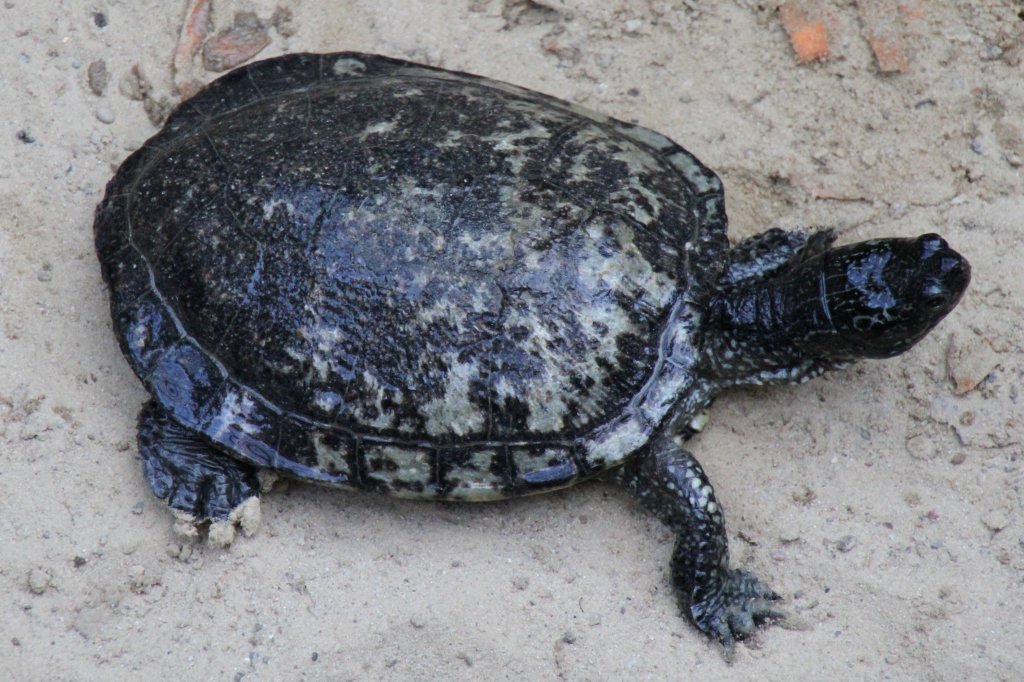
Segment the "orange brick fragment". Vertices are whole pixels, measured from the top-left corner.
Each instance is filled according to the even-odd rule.
[[[856,0],[864,35],[874,54],[879,71],[883,73],[898,73],[908,71],[909,61],[904,46],[902,34],[904,28],[900,9],[893,0]]]
[[[786,1],[779,8],[780,18],[799,62],[804,63],[828,58],[830,54],[828,31],[823,21],[809,17],[803,3],[794,1]]]

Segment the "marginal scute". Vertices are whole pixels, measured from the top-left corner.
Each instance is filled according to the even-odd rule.
[[[159,404],[184,426],[244,461],[301,478],[410,496],[488,499],[562,487],[620,463],[648,441],[674,408],[691,409],[707,398],[692,372],[701,301],[728,263],[721,182],[688,152],[658,133],[507,83],[371,55],[343,53],[334,55],[290,55],[235,70],[180,106],[160,133],[125,161],[97,211],[96,240],[124,353]]]

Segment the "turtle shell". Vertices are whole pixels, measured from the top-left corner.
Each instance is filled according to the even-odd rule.
[[[179,107],[162,130],[122,164],[96,214],[96,243],[123,352],[154,398],[179,421],[240,459],[301,478],[402,494],[484,499],[559,487],[617,464],[645,443],[691,384],[698,305],[723,270],[727,247],[722,191],[718,178],[681,147],[658,134],[537,93],[493,80],[372,55],[345,54],[281,56],[231,72]]]

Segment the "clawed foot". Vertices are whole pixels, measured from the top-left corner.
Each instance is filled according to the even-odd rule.
[[[781,597],[749,572],[741,569],[730,569],[723,578],[721,587],[710,596],[689,606],[690,616],[699,629],[718,640],[725,647],[726,659],[732,660],[734,653],[734,641],[750,636],[758,625],[785,619],[788,613],[776,606]]]
[[[233,511],[249,499],[259,495],[259,486],[255,468],[220,452],[198,435],[178,423],[152,401],[140,411],[138,438],[145,477],[155,495],[166,502],[172,509],[185,513],[197,521],[228,519]]]

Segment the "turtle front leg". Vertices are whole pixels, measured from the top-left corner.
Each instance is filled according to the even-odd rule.
[[[667,437],[654,440],[640,453],[615,472],[616,480],[628,487],[641,503],[677,534],[671,565],[671,575],[683,608],[701,631],[719,640],[726,648],[728,657],[732,655],[734,641],[750,634],[758,623],[785,618],[786,613],[774,606],[780,596],[745,570],[729,568],[729,553],[722,509],[717,502],[710,482],[694,456]]]
[[[181,425],[154,401],[150,401],[140,411],[138,419],[138,442],[145,477],[154,494],[173,508],[191,514],[197,521],[227,519],[233,510],[251,497],[259,496],[259,487],[255,467],[248,465],[221,452],[195,432]]]

